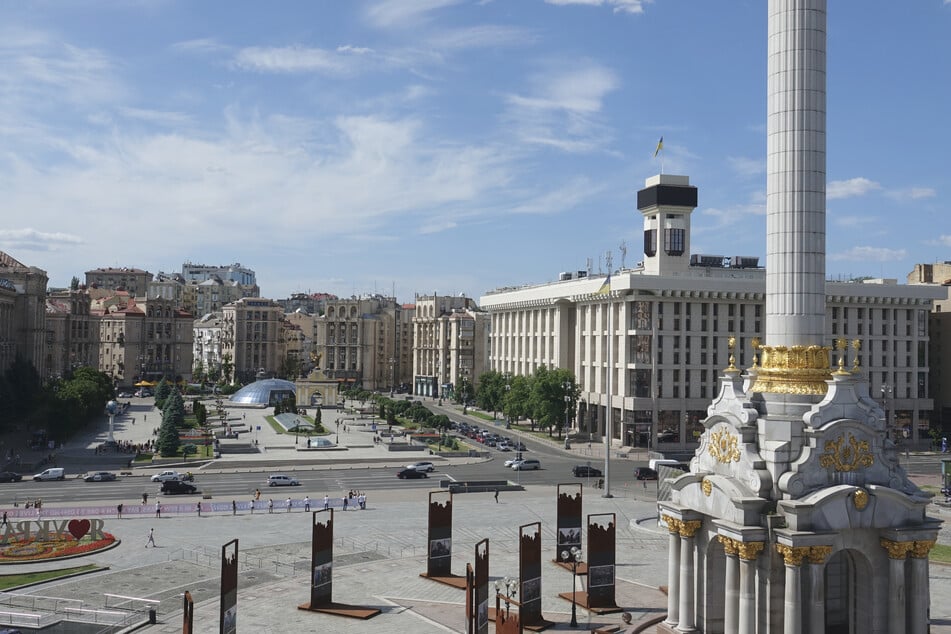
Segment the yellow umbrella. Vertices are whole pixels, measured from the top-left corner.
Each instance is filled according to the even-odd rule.
[[[154,384],[148,381],[144,380],[137,382],[133,386],[140,387],[150,387],[154,385]]]

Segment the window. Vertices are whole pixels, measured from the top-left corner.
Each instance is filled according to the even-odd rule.
[[[649,257],[652,257],[656,255],[657,247],[657,229],[649,229],[644,231],[644,254]]]
[[[665,251],[668,255],[675,256],[683,255],[685,248],[685,229],[677,228],[665,229]]]

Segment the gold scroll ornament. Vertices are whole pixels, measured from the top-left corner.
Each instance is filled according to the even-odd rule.
[[[825,468],[831,467],[840,472],[849,472],[872,466],[874,462],[874,458],[870,452],[868,440],[858,440],[850,432],[848,442],[845,441],[845,435],[840,435],[837,439],[827,441],[824,446],[824,453],[820,455],[819,460],[820,465]]]
[[[710,444],[707,452],[716,460],[721,463],[738,462],[740,459],[740,452],[737,445],[738,444],[737,437],[725,429],[714,431],[710,434]]]

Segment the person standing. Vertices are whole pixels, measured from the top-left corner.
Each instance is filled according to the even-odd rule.
[[[494,492],[494,499],[497,504],[499,501],[499,490],[497,487]]]
[[[309,496],[305,495],[303,502],[305,512],[310,512],[310,501]]]
[[[234,500],[232,500],[232,507],[233,515],[236,515],[237,507],[236,501]]]
[[[268,514],[273,513],[273,499],[269,499],[268,502]]]
[[[325,510],[328,509],[330,504],[329,497],[326,493],[323,500],[323,507]]]
[[[201,502],[198,502],[196,505],[196,509],[198,517],[201,517]]]
[[[148,548],[150,544],[153,548],[157,546],[154,539],[154,528],[150,528],[147,539],[145,547]]]
[[[343,511],[347,511],[348,507],[348,497],[345,496],[341,499],[343,499]]]
[[[155,517],[160,519],[161,515],[161,505],[160,501],[156,501],[155,506]]]
[[[250,502],[250,514],[254,515],[253,514],[255,501],[253,497],[252,498]]]
[[[360,509],[365,510],[366,506],[366,496],[364,492],[360,492],[358,496],[358,502]]]
[[[292,501],[290,497],[287,497],[286,502],[286,504],[287,512],[291,512],[292,506]]]
[[[7,511],[4,511],[2,517],[2,521],[0,521],[0,525],[6,526],[8,523],[8,518]],[[120,509],[120,518],[121,516],[121,511]],[[120,503],[120,505],[119,505],[121,510],[121,505]]]
[[[117,518],[120,519],[122,518],[123,505],[124,504],[120,503],[117,506]],[[7,523],[6,522],[6,512],[4,512],[3,520],[3,524]]]

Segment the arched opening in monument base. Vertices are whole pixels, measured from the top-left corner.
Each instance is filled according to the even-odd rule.
[[[873,577],[871,566],[867,558],[859,551],[848,549],[836,552],[826,563],[823,576],[825,589],[825,633],[830,634],[858,634],[871,631],[871,612],[868,608],[873,602],[871,581]]]
[[[704,632],[724,632],[724,616],[726,597],[726,557],[723,545],[715,534],[711,534],[706,548],[697,555],[703,559],[698,562],[703,573],[698,576],[698,595],[700,599],[697,613],[698,621]]]

